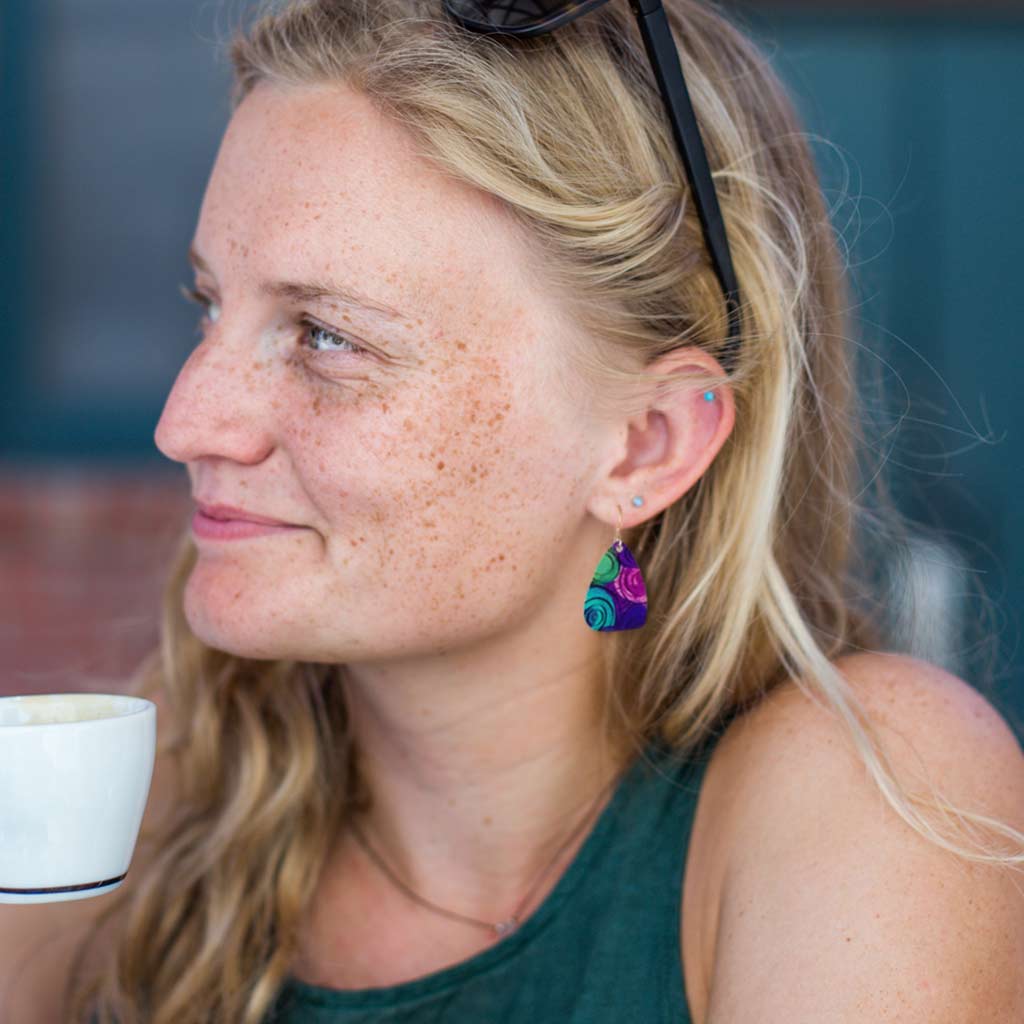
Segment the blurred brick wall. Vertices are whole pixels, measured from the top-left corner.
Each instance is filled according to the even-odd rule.
[[[160,595],[172,552],[187,526],[191,508],[188,477],[182,470],[94,469],[82,464],[67,468],[0,466],[0,695],[47,692],[119,690],[140,659],[157,641]]]

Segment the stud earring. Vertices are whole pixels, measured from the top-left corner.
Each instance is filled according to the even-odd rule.
[[[705,400],[710,401],[714,400],[715,396],[714,392],[709,390],[704,392],[704,396]]]
[[[646,588],[641,572],[631,551],[622,541],[620,535],[622,520],[621,509],[617,504],[618,520],[614,540],[599,562],[586,595],[584,605],[584,620],[594,631],[613,631],[639,628],[645,624],[647,617],[647,597]],[[636,507],[643,505],[643,497],[638,495],[631,500]]]

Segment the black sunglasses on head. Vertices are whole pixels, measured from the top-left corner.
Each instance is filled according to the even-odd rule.
[[[727,371],[731,367],[739,342],[739,293],[722,217],[707,158],[669,24],[661,0],[629,0],[671,122],[675,139],[696,203],[699,218],[715,272],[726,298],[729,321],[728,339],[722,362]],[[475,32],[527,36],[546,33],[604,4],[607,0],[478,0],[442,0],[446,12],[464,27]]]

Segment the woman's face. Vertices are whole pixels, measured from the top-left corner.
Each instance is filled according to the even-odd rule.
[[[195,499],[234,506],[299,525],[300,529],[235,540],[196,539],[199,556],[185,592],[185,614],[196,633],[213,646],[248,657],[336,661],[415,656],[463,646],[520,626],[566,588],[578,606],[578,628],[586,632],[581,605],[600,551],[585,554],[581,572],[565,573],[586,507],[587,490],[609,453],[607,428],[590,423],[573,391],[563,353],[567,323],[554,301],[525,279],[531,255],[496,201],[439,173],[416,154],[402,128],[380,116],[361,94],[339,88],[290,90],[261,83],[235,111],[223,138],[202,204],[193,247],[199,258],[194,287],[210,299],[202,336],[175,380],[156,430],[155,443],[168,458],[187,464]],[[339,287],[391,312],[369,309],[354,298],[304,296],[276,285],[283,282]]]

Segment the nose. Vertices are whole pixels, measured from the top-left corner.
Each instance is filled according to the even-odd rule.
[[[166,401],[154,433],[154,442],[159,451],[173,461],[188,463],[204,457],[221,457],[248,464],[260,462],[273,449],[272,371],[250,335],[246,338],[229,336],[222,321],[207,329],[206,336],[192,352],[179,372]]]

